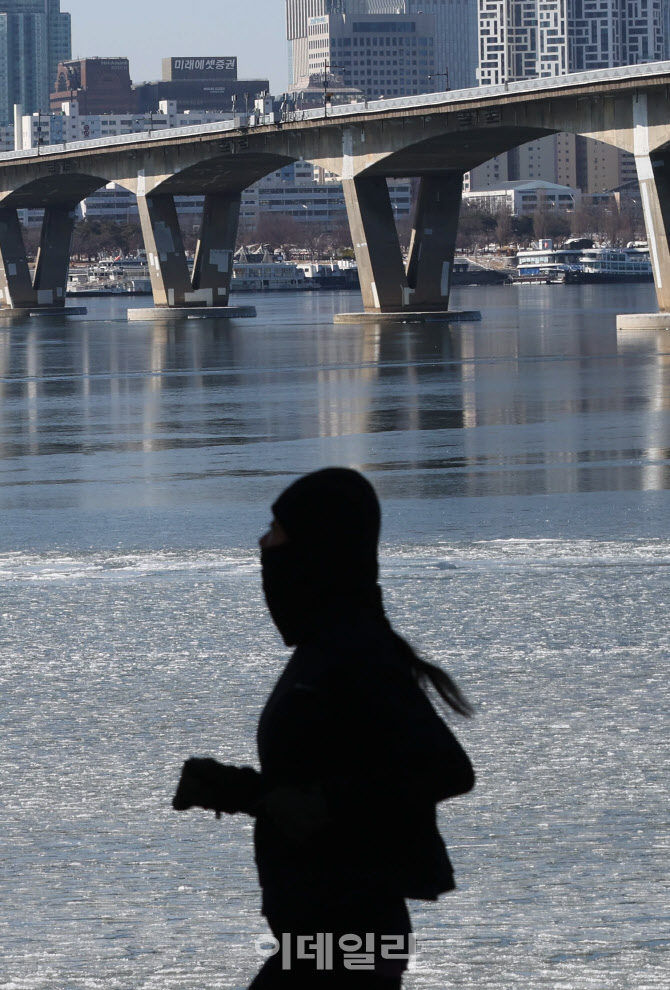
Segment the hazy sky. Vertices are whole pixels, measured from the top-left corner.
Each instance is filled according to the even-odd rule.
[[[149,0],[117,0],[112,4],[104,4],[98,0],[61,0],[61,10],[72,14],[72,57],[93,57],[128,56],[133,83],[161,78],[161,58],[169,56],[237,56],[239,78],[269,78],[272,92],[281,92],[287,87],[287,46],[284,22],[284,0]]]

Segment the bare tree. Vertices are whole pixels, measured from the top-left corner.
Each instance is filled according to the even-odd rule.
[[[512,237],[513,228],[512,227],[512,213],[508,204],[497,214],[496,223],[496,238],[498,243],[501,248],[509,244]]]
[[[593,235],[597,225],[593,207],[589,207],[583,201],[577,201],[570,215],[570,225],[571,233],[577,237],[581,237]]]
[[[549,237],[549,210],[546,197],[543,191],[538,191],[536,208],[533,215],[533,231],[535,238],[539,241]]]
[[[244,235],[244,240],[248,243],[250,239],[258,243],[267,243],[273,248],[278,248],[296,245],[302,237],[302,228],[303,224],[288,214],[265,212],[260,214],[255,227]]]

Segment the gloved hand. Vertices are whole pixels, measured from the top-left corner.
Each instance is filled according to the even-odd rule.
[[[195,806],[215,811],[218,819],[223,811],[230,814],[242,811],[253,814],[262,792],[260,773],[248,767],[241,768],[222,764],[212,758],[190,758],[184,763],[177,789],[172,801],[172,807],[176,810],[186,810]]]

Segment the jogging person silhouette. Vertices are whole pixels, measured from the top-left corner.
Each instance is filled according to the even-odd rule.
[[[265,914],[277,947],[250,986],[255,990],[278,988],[349,988],[399,989],[412,943],[406,898],[433,899],[454,888],[453,870],[436,824],[436,804],[472,789],[475,777],[468,757],[423,690],[430,684],[450,708],[466,717],[472,710],[450,676],[422,658],[389,626],[378,582],[378,549],[381,515],[375,490],[359,472],[344,468],[327,468],[299,478],[274,502],[272,526],[260,540],[263,586],[269,611],[286,644],[296,647],[265,705],[257,730],[260,770],[226,765],[209,758],[186,760],[172,806],[179,811],[196,806],[228,813],[244,812],[255,817],[255,850]]]

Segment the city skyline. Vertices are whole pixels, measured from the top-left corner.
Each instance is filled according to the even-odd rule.
[[[281,92],[287,88],[287,49],[284,0],[258,0],[247,8],[248,16],[238,5],[220,0],[199,0],[188,9],[197,12],[197,17],[184,18],[184,5],[173,0],[118,0],[110,10],[102,13],[98,5],[86,0],[62,0],[61,7],[72,15],[72,57],[99,57],[125,56],[129,58],[133,82],[161,79],[161,58],[171,56],[234,55],[238,57],[239,78],[269,76],[272,91]]]

